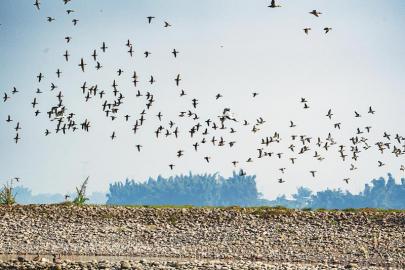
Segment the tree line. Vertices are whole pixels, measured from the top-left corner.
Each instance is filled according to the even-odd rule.
[[[405,209],[405,178],[401,179],[398,185],[392,175],[388,173],[388,178],[373,179],[370,184],[366,184],[363,191],[358,194],[354,194],[340,189],[329,189],[315,193],[305,187],[298,188],[296,193],[289,199],[284,195],[278,197],[274,200],[267,200],[262,198],[262,194],[257,190],[256,181],[256,176],[248,175],[241,176],[234,172],[231,177],[225,178],[217,174],[194,174],[182,175],[166,178],[160,176],[155,179],[151,178],[144,182],[140,182],[128,179],[124,182],[117,182],[110,184],[109,191],[107,195],[107,204],[122,205],[183,205],[206,206],[230,206],[234,205],[245,206],[284,206],[290,208],[310,208],[317,209],[321,208],[330,209],[365,208]]]

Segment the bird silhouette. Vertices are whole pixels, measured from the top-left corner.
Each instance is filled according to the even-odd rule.
[[[153,16],[148,16],[147,19],[148,19],[148,23],[151,24],[152,20],[152,19],[156,18]]]
[[[317,17],[320,17],[318,16],[322,14],[322,13],[316,10],[313,10],[310,12],[309,13]]]
[[[273,8],[277,8],[282,6],[276,4],[275,1],[276,0],[272,0],[270,5],[267,7]]]
[[[329,33],[332,29],[333,28],[327,27],[324,28],[325,34]]]

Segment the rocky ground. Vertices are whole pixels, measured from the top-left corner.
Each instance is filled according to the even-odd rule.
[[[58,205],[0,207],[0,254],[14,256],[15,260],[0,258],[0,269],[45,269],[55,266],[66,269],[257,269],[405,269],[405,212],[391,212],[369,211],[350,212],[332,211],[299,211],[265,208],[145,208],[93,206],[81,207]],[[65,259],[72,255],[103,256],[124,256],[148,259],[109,260],[96,259],[86,262]],[[62,257],[54,262],[49,258],[50,254],[57,254]],[[31,255],[40,254],[35,262]]]

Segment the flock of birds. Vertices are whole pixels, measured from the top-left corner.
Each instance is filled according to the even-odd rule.
[[[152,109],[156,100],[156,95],[147,91],[141,91],[138,86],[139,80],[137,71],[129,72],[137,98],[144,100],[144,106],[139,114],[128,114],[122,113],[122,106],[127,100],[123,90],[118,85],[118,79],[128,72],[118,68],[116,77],[111,84],[109,90],[103,89],[97,84],[84,81],[79,90],[84,101],[91,106],[99,106],[100,110],[105,117],[110,120],[122,119],[131,123],[133,135],[145,127],[145,121],[156,121],[157,125],[153,132],[155,137],[160,140],[169,137],[179,138],[184,135],[195,141],[190,147],[192,151],[198,152],[202,147],[235,147],[237,140],[228,139],[227,135],[239,132],[238,128],[245,128],[254,134],[258,134],[267,121],[262,117],[250,121],[236,118],[230,108],[224,108],[216,118],[210,118],[204,117],[197,112],[201,102],[195,97],[190,100],[189,107],[185,108],[178,113],[177,118],[168,118],[160,110],[156,115],[152,115]],[[389,152],[398,158],[405,154],[405,137],[399,134],[392,135],[385,131],[380,141],[372,143],[366,135],[372,132],[372,126],[357,127],[348,144],[339,144],[330,131],[325,137],[319,136],[312,137],[307,134],[295,134],[288,137],[282,137],[279,131],[270,136],[262,136],[258,142],[256,157],[248,157],[243,160],[235,160],[229,161],[241,176],[246,175],[244,164],[253,162],[257,159],[272,159],[287,160],[292,166],[300,159],[307,156],[320,162],[324,161],[327,151],[337,150],[338,157],[344,162],[349,162],[348,171],[358,170],[356,164],[361,154],[375,148],[383,154]],[[78,120],[75,112],[69,112],[68,108],[64,101],[64,93],[59,90],[54,104],[46,112],[46,117],[55,127],[44,130],[44,136],[49,136],[55,134],[66,134],[79,131],[90,132],[92,125],[91,119]],[[103,69],[102,54],[111,49],[106,42],[101,42],[90,54],[95,70]],[[36,117],[42,114],[39,105],[43,91],[39,88],[35,91],[36,95],[30,104]],[[9,114],[6,121],[9,125],[15,122],[14,129],[16,134],[13,139],[16,144],[21,140],[20,133],[22,125]],[[173,79],[173,86],[177,86],[179,93],[178,98],[185,98],[190,95],[180,87],[182,79],[181,74],[174,74]],[[333,110],[329,109],[324,116],[332,121],[333,128],[337,131],[341,129],[342,123],[335,120]],[[90,64],[83,56],[77,66],[79,72],[85,73],[90,68]],[[4,93],[3,102],[12,102],[12,97],[20,93],[14,86],[11,93]],[[128,39],[124,44],[129,57],[133,57],[135,52],[133,43]],[[280,177],[276,177],[278,183],[285,183],[283,176],[289,168],[283,167],[278,169]],[[310,109],[310,101],[306,98],[301,98],[300,103],[304,111]],[[189,127],[185,127],[178,124],[182,118],[188,118],[193,124]],[[184,149],[178,149],[175,154],[178,160],[184,157],[188,150]],[[70,63],[70,53],[67,48],[61,56],[66,63]],[[281,151],[276,151],[273,146],[279,145],[283,142],[287,142],[288,147]],[[45,75],[40,72],[36,77],[39,86],[44,83]],[[376,112],[371,105],[365,113],[370,116],[374,116]],[[119,134],[113,129],[110,136],[110,140],[117,140]],[[147,16],[145,24],[153,24],[156,18],[152,16]],[[175,48],[170,52],[174,58],[179,58],[180,52]],[[208,163],[212,162],[212,156],[203,155],[202,160]],[[51,82],[50,93],[59,88],[55,82]],[[58,68],[55,72],[57,79],[61,78],[63,72]],[[363,113],[355,111],[353,117],[358,118],[364,117]],[[151,85],[156,82],[154,76],[150,76],[147,82]],[[316,10],[308,12],[317,17],[323,13]],[[318,170],[309,170],[309,175],[315,178]],[[66,35],[65,40],[66,44],[72,43],[73,38]],[[281,7],[272,0],[269,8],[275,8]],[[34,6],[39,11],[41,7],[40,1],[36,0]],[[76,12],[71,9],[66,9],[67,17]],[[289,126],[292,130],[298,125],[290,120]],[[139,144],[134,146],[138,152],[142,151],[143,146]],[[78,26],[79,19],[72,19],[73,27]],[[165,20],[162,25],[166,28],[173,26]],[[172,171],[175,167],[177,162],[167,164]],[[146,51],[142,54],[147,58],[151,56],[151,51]],[[380,159],[376,165],[382,167],[386,165]],[[46,17],[49,24],[56,20],[52,17]],[[217,93],[215,100],[223,98],[223,94]],[[251,98],[256,98],[260,93],[252,92]],[[342,181],[349,183],[351,177],[345,177]],[[305,28],[304,31],[307,35],[312,28]],[[400,171],[405,172],[405,166],[401,164]],[[326,26],[325,33],[329,32],[332,28]],[[72,0],[63,0],[65,6]],[[14,180],[19,181],[17,176]]]

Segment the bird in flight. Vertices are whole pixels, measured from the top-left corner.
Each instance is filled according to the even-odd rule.
[[[36,10],[40,10],[40,1],[39,0],[35,0],[35,3],[33,5],[38,9]]]
[[[105,50],[109,47],[107,47],[104,41],[102,45],[100,48],[105,54]]]
[[[148,16],[147,18],[148,20],[149,25],[152,21],[152,19],[156,18],[152,16]]]
[[[324,29],[325,33],[326,34],[332,30],[333,29],[329,27],[325,27]]]
[[[19,134],[17,133],[14,139],[16,144],[17,144],[20,139]]]
[[[179,82],[181,81],[180,75],[179,73],[175,79],[176,85],[177,86],[179,86]]]
[[[82,72],[84,72],[84,66],[88,64],[85,64],[83,58],[81,58],[81,61],[79,65],[77,66],[81,67]]]
[[[63,55],[65,58],[66,62],[68,62],[69,56],[70,56],[67,50],[66,50],[64,54]]]
[[[310,30],[312,29],[310,28],[304,28],[303,31],[306,32],[304,33],[308,35]]]
[[[44,77],[41,72],[37,77],[38,78],[38,82],[41,82],[42,78],[44,78]]]
[[[14,121],[12,120],[10,115],[8,115],[6,122],[10,123],[10,122]]]
[[[277,8],[282,6],[276,4],[275,1],[276,0],[272,0],[270,5],[267,7],[273,8]]]
[[[10,97],[6,94],[8,93],[4,93],[3,100],[5,103]]]
[[[164,27],[167,27],[165,28],[170,27],[171,27],[171,24],[166,21],[164,23]]]
[[[326,116],[330,118],[328,119],[331,119],[333,114],[332,113],[331,109],[329,109],[327,115]]]
[[[173,49],[172,53],[176,59],[178,53],[180,53],[175,49]]]
[[[313,10],[310,12],[309,13],[317,17],[320,17],[318,16],[322,14],[322,13],[316,10]]]

